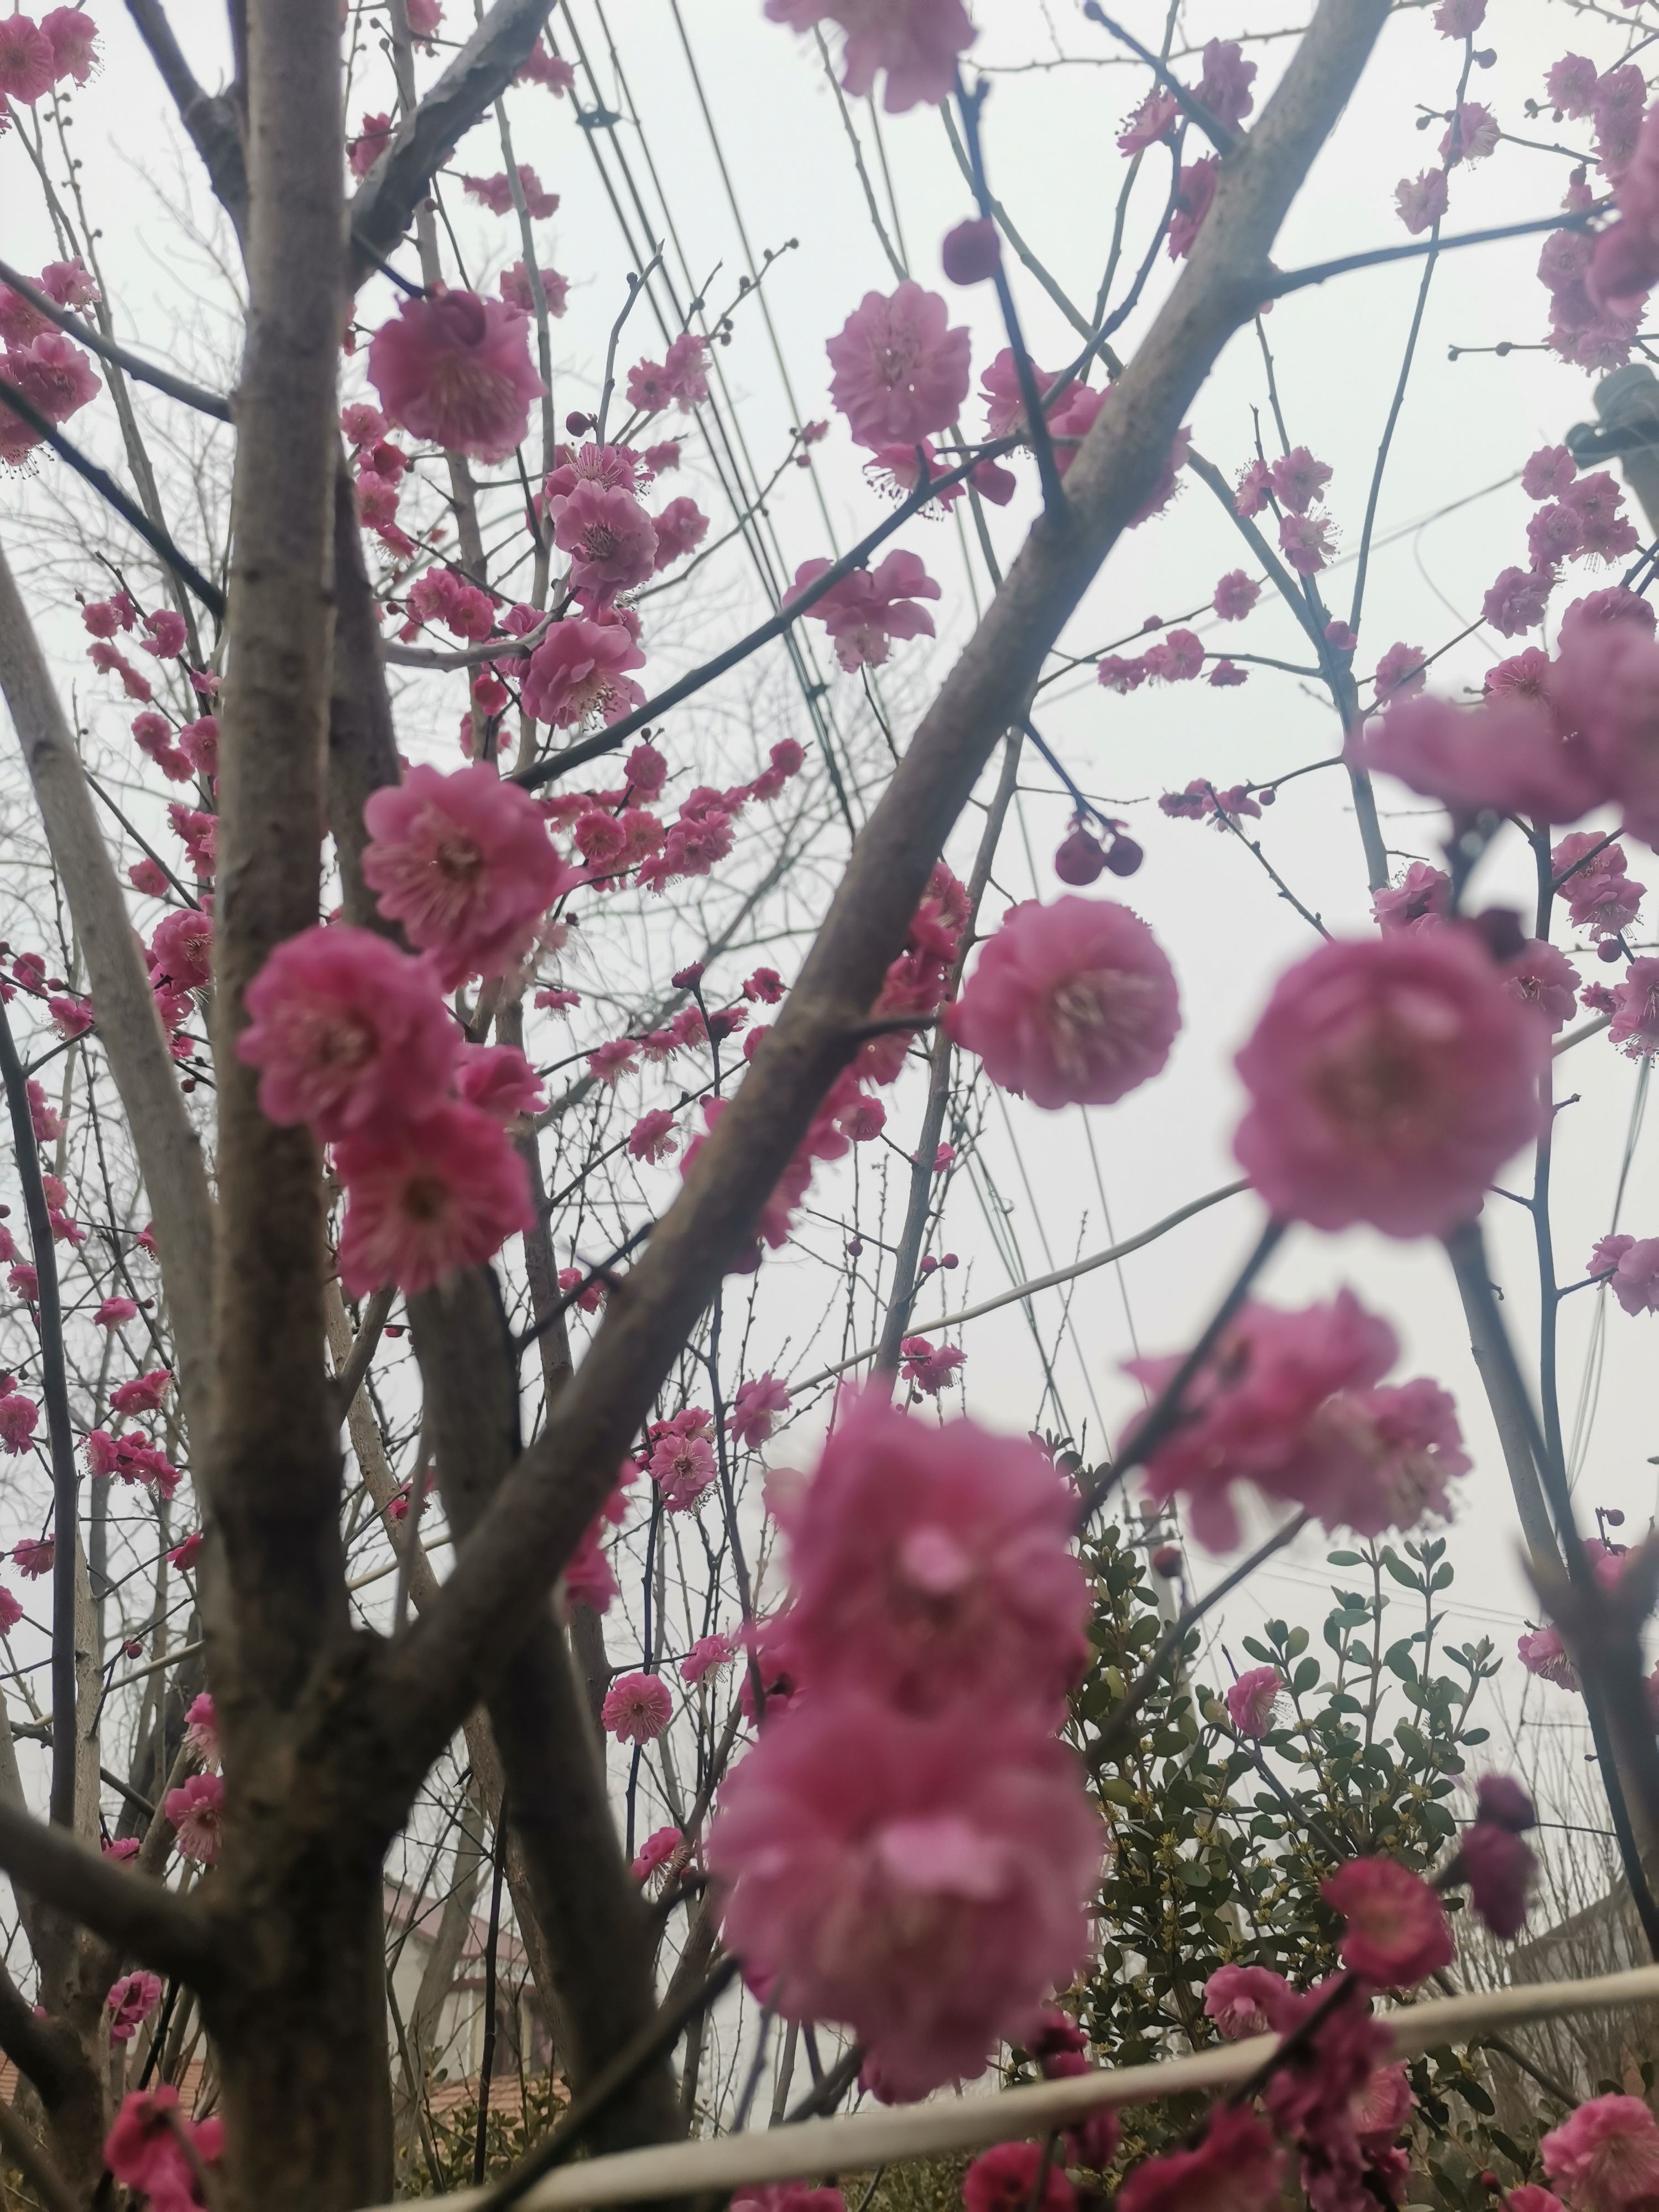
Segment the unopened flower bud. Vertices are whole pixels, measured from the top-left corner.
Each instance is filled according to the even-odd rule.
[[[1094,882],[1109,863],[1107,853],[1094,836],[1079,823],[1073,827],[1054,854],[1054,871],[1062,881],[1077,887]]]
[[[953,1252],[947,1252],[942,1257],[940,1264],[945,1270],[955,1270],[959,1265],[958,1256]],[[1611,1520],[1612,1516],[1608,1515],[1607,1518]]]
[[[1597,956],[1604,963],[1612,964],[1623,957],[1624,949],[1621,940],[1616,937],[1601,939],[1597,947]]]
[[[565,417],[565,428],[572,435],[581,436],[594,427],[592,416],[579,411],[572,411]]]
[[[941,258],[945,275],[954,285],[967,286],[988,281],[995,276],[1000,265],[1000,248],[995,222],[988,217],[967,219],[949,232],[942,243]]]
[[[1179,1547],[1173,1544],[1164,1544],[1156,1548],[1152,1554],[1151,1563],[1155,1571],[1165,1579],[1174,1578],[1180,1571],[1182,1561]]]
[[[1489,908],[1473,918],[1471,926],[1480,937],[1495,960],[1504,963],[1520,953],[1527,940],[1519,916],[1513,910],[1503,908]]]
[[[1121,878],[1131,876],[1139,869],[1145,858],[1143,848],[1135,840],[1120,835],[1105,854],[1105,866],[1114,874]]]

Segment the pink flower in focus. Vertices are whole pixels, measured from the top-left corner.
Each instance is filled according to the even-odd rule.
[[[171,1370],[157,1370],[130,1379],[117,1387],[111,1395],[111,1410],[128,1417],[157,1412],[164,1402],[172,1381]]]
[[[1047,1109],[1074,1103],[1111,1104],[1162,1070],[1180,1024],[1179,999],[1172,968],[1147,926],[1125,906],[1065,896],[1048,904],[1029,900],[1011,909],[993,937],[981,947],[974,972],[945,1018],[953,1040],[981,1059],[994,1082]]]
[[[461,179],[464,190],[495,215],[504,216],[514,209],[513,179],[503,171],[487,178],[465,175]],[[516,172],[526,212],[532,220],[544,220],[556,212],[560,204],[559,196],[544,189],[533,166],[520,162]]]
[[[1578,120],[1589,114],[1594,100],[1598,74],[1594,60],[1568,52],[1552,65],[1546,76],[1547,96],[1562,117]]]
[[[1647,2105],[1638,2097],[1605,2094],[1581,2105],[1561,2126],[1543,2137],[1539,2148],[1545,2171],[1581,2212],[1621,2212],[1659,2196],[1659,2127]]]
[[[571,556],[570,580],[574,587],[606,600],[647,580],[657,562],[658,538],[650,518],[629,489],[583,480],[558,504],[554,532],[556,544]]]
[[[917,1719],[851,1690],[811,1697],[774,1720],[727,1780],[708,1849],[709,1869],[726,1890],[723,1934],[750,1973],[775,1983],[775,2003],[786,2017],[837,2021],[851,2026],[892,2097],[908,2099],[981,2070],[995,2041],[1023,2037],[1038,2026],[1044,1995],[1069,1980],[1087,1953],[1086,1905],[1096,1887],[1103,1836],[1070,1753],[1024,1713],[985,1710],[958,1698],[943,1711]]]
[[[1075,2212],[1076,2194],[1062,2167],[1036,2142],[1011,2142],[994,2146],[978,2155],[969,2164],[961,2183],[964,2212],[1020,2212],[1029,2207],[1031,2212]]]
[[[769,1371],[740,1384],[732,1403],[728,1425],[734,1441],[745,1447],[756,1447],[768,1440],[773,1433],[775,1418],[789,1412],[791,1401],[788,1385]]]
[[[143,2021],[149,2016],[161,1999],[163,1986],[161,1978],[152,1972],[139,1971],[122,1976],[112,1984],[106,1996],[106,2005],[110,2015],[110,2037],[112,2044],[130,2041]]]
[[[1377,704],[1392,698],[1408,696],[1421,690],[1426,681],[1425,649],[1398,641],[1381,657],[1373,676]]]
[[[1284,1681],[1277,1668],[1268,1664],[1246,1672],[1228,1687],[1225,1702],[1233,1729],[1241,1735],[1256,1740],[1267,1735],[1274,1725],[1275,1715],[1285,1690]]]
[[[1247,2108],[1217,2104],[1211,2108],[1203,2141],[1196,2149],[1171,2152],[1146,2160],[1130,2172],[1117,2193],[1117,2212],[1267,2212],[1279,2202],[1284,2158],[1266,2124]]]
[[[102,1299],[94,1316],[94,1325],[113,1329],[136,1318],[138,1311],[137,1303],[127,1297],[117,1295]]]
[[[1225,2041],[1238,2041],[1272,2031],[1290,1990],[1283,1977],[1266,1968],[1229,1964],[1214,1970],[1205,1984],[1204,2011]]]
[[[279,1125],[308,1121],[319,1136],[331,1140],[367,1127],[418,1119],[447,1094],[460,1034],[444,1005],[431,967],[403,953],[375,932],[337,924],[311,928],[276,945],[243,996],[251,1022],[237,1039],[237,1058],[260,1071],[260,1111]]]
[[[52,1572],[55,1563],[56,1551],[55,1538],[21,1539],[14,1548],[12,1557],[21,1573],[28,1579],[38,1579]]]
[[[717,1463],[713,1445],[706,1437],[668,1433],[654,1445],[649,1462],[649,1473],[661,1492],[665,1510],[672,1512],[691,1510],[716,1479]]]
[[[1450,1964],[1455,1950],[1440,1899],[1431,1885],[1390,1858],[1370,1856],[1352,1859],[1322,1884],[1321,1895],[1347,1923],[1339,1949],[1343,1964],[1381,1988],[1409,1988]]]
[[[36,1401],[18,1392],[8,1390],[0,1395],[0,1450],[11,1456],[20,1455],[28,1449],[38,1422],[40,1408]]]
[[[447,775],[424,765],[410,769],[403,784],[375,791],[363,807],[370,840],[362,854],[362,872],[385,916],[401,923],[412,943],[435,956],[440,980],[449,989],[472,975],[501,975],[529,948],[537,921],[561,890],[564,872],[549,839],[543,814],[527,792],[502,780],[494,767],[483,762]]]
[[[176,1832],[179,1850],[185,1856],[204,1864],[215,1863],[219,1855],[222,1832],[224,1784],[217,1774],[198,1773],[189,1777],[182,1786],[167,1793],[163,1802],[164,1814]]]
[[[152,938],[150,949],[155,963],[151,981],[165,981],[181,992],[206,987],[212,979],[213,918],[204,912],[187,909],[169,914],[158,924]]]
[[[876,449],[892,445],[908,445],[946,428],[956,417],[969,391],[971,339],[966,326],[948,327],[949,309],[944,299],[907,278],[890,296],[868,292],[841,331],[826,343],[833,371],[830,393],[837,409],[847,416],[854,441]]]
[[[502,303],[465,290],[446,291],[429,298],[402,301],[398,315],[380,327],[368,349],[368,373],[388,417],[415,436],[486,462],[502,461],[527,434],[530,405],[545,390],[529,358],[526,319]]]
[[[1447,210],[1449,197],[1448,179],[1443,168],[1421,173],[1415,179],[1401,179],[1395,189],[1396,207],[1401,222],[1411,235],[1420,235],[1443,219]]]
[[[512,1234],[531,1229],[535,1219],[525,1164],[496,1121],[471,1105],[445,1103],[418,1123],[351,1134],[336,1145],[336,1164],[347,1191],[347,1205],[337,1257],[342,1281],[350,1296],[362,1296],[389,1284],[410,1295],[428,1288],[457,1267],[483,1265]]]
[[[211,1770],[218,1768],[221,1758],[221,1748],[215,1705],[210,1693],[204,1692],[198,1694],[186,1711],[186,1741],[204,1767]]]
[[[1364,1221],[1395,1237],[1442,1233],[1477,1212],[1492,1175],[1537,1132],[1536,1076],[1547,1061],[1548,1030],[1514,1000],[1483,945],[1462,932],[1446,929],[1328,944],[1282,975],[1255,1030],[1235,1062],[1253,1102],[1235,1137],[1236,1154],[1274,1212],[1331,1231]]]
[[[635,1880],[642,1883],[672,1863],[684,1849],[685,1840],[678,1826],[669,1825],[654,1831],[641,1844],[630,1865],[629,1873]]]
[[[552,625],[526,665],[523,685],[524,707],[537,719],[565,728],[578,726],[596,710],[607,723],[616,721],[643,703],[644,693],[626,672],[644,665],[645,658],[623,625],[597,623],[582,617],[568,616]]]
[[[714,1633],[696,1640],[679,1665],[681,1677],[687,1686],[694,1687],[713,1672],[730,1663],[736,1649],[735,1638],[725,1633]]]
[[[840,1415],[810,1485],[786,1522],[797,1596],[790,1617],[789,1650],[814,1684],[876,1688],[896,1709],[924,1715],[963,1697],[980,1705],[1034,1702],[1053,1714],[1083,1662],[1084,1577],[1069,1547],[1074,1493],[1048,1461],[1025,1440],[1000,1437],[966,1419],[936,1426],[915,1419],[866,1391]]]
[[[619,1677],[606,1693],[601,1706],[600,1718],[603,1727],[619,1741],[642,1744],[659,1735],[672,1714],[672,1693],[658,1674],[637,1672]]]
[[[673,1112],[665,1109],[650,1109],[635,1122],[628,1139],[628,1152],[634,1159],[656,1163],[672,1155],[678,1137]]]
[[[1577,475],[1577,465],[1569,448],[1565,446],[1540,447],[1529,457],[1522,470],[1522,487],[1528,497],[1539,501],[1558,498],[1571,485]]]

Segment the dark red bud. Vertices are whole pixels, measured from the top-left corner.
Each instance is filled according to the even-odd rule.
[[[1110,865],[1109,856],[1096,837],[1081,825],[1074,826],[1054,854],[1054,871],[1062,881],[1075,886],[1085,885],[1096,880],[1105,867]]]
[[[584,434],[593,428],[593,420],[589,415],[574,410],[565,417],[565,427],[571,434],[580,436]]]
[[[1179,1573],[1182,1563],[1181,1554],[1178,1546],[1167,1544],[1159,1547],[1152,1553],[1151,1563],[1157,1573],[1167,1579],[1172,1578]]]
[[[1626,1516],[1622,1510],[1618,1509],[1607,1509],[1601,1516],[1608,1525],[1615,1528],[1623,1526]]]
[[[929,1255],[923,1257],[920,1262],[919,1270],[920,1273],[925,1276],[930,1274],[937,1269],[939,1262],[933,1255]]]
[[[967,219],[948,233],[943,242],[941,254],[944,274],[951,283],[965,287],[993,279],[1000,266],[1000,246],[995,223],[990,218]]]
[[[959,1265],[958,1256],[953,1252],[948,1252],[943,1255],[940,1264],[944,1269],[955,1270]]]
[[[1105,856],[1105,866],[1114,874],[1121,878],[1131,876],[1141,867],[1145,856],[1143,849],[1136,841],[1126,836],[1118,836]]]
[[[1612,964],[1623,957],[1624,947],[1618,938],[1607,938],[1601,941],[1597,948],[1597,956],[1604,963]]]

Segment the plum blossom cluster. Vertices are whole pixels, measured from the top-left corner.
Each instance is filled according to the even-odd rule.
[[[1042,1451],[963,1421],[927,1426],[868,1391],[842,1407],[814,1476],[782,1513],[793,1583],[790,1604],[771,1621],[756,1671],[791,1686],[786,1701],[766,1696],[758,1742],[727,1779],[708,1846],[709,1869],[724,1890],[724,1932],[753,1987],[788,2019],[844,2021],[866,2048],[866,2083],[881,2098],[904,2100],[981,2070],[997,2040],[1036,2033],[1044,1996],[1081,1964],[1103,1836],[1055,1727],[1084,1659],[1085,1581],[1070,1542],[1075,1493]]]
[[[1426,1378],[1383,1386],[1400,1350],[1393,1330],[1345,1290],[1331,1303],[1291,1312],[1252,1302],[1230,1325],[1183,1395],[1183,1419],[1146,1462],[1146,1493],[1157,1503],[1182,1498],[1194,1534],[1214,1549],[1230,1548],[1239,1538],[1234,1484],[1246,1482],[1268,1498],[1312,1514],[1328,1529],[1347,1528],[1367,1537],[1451,1513],[1449,1484],[1469,1468],[1451,1397]],[[1279,1684],[1268,1668],[1240,1679],[1233,1720],[1242,1734],[1260,1735]],[[1155,1399],[1182,1363],[1176,1356],[1127,1362],[1127,1370]]]
[[[85,351],[17,289],[0,283],[0,382],[10,386],[52,423],[65,422],[93,400],[103,386]],[[61,307],[79,311],[94,304],[101,298],[96,283],[78,257],[46,264],[34,280],[34,287]],[[0,398],[0,469],[20,467],[42,443],[42,432]],[[46,49],[47,66],[52,64],[53,47],[44,24],[38,28],[20,14],[0,22],[0,42],[10,37],[15,53],[20,26]],[[77,9],[62,9],[46,20],[76,18],[92,33],[91,21]],[[0,95],[6,92],[7,52],[0,44]]]

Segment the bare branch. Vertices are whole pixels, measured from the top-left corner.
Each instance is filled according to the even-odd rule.
[[[380,1664],[383,1748],[401,1793],[413,1789],[434,1747],[447,1740],[501,1647],[503,1622],[527,1618],[603,1501],[637,1424],[702,1309],[754,1231],[754,1219],[849,1050],[848,1037],[873,1003],[944,840],[1001,733],[1017,716],[1055,635],[1163,469],[1184,413],[1232,331],[1251,311],[1271,240],[1309,165],[1352,91],[1386,13],[1385,0],[1326,0],[1249,142],[1224,169],[1191,259],[1080,449],[1068,478],[1069,526],[1061,533],[1042,517],[927,714],[860,836],[826,921],[781,1013],[639,1264],[611,1301],[584,1363],[462,1553],[436,1604]]]
[[[211,1203],[198,1139],[189,1119],[136,938],[73,740],[15,581],[0,552],[0,684],[11,714],[89,975],[101,1042],[132,1133],[140,1170],[155,1214],[156,1239],[174,1331],[181,1401],[193,1434],[205,1435],[213,1231]]]
[[[0,281],[27,300],[36,311],[89,350],[124,368],[134,379],[225,423],[232,420],[228,402],[220,395],[207,391],[147,362],[110,340],[58,303],[15,269],[0,259]]]
[[[213,1991],[222,1981],[226,1964],[214,1929],[203,1909],[160,1882],[130,1871],[79,1839],[34,1820],[8,1803],[0,1801],[0,1867],[33,1897],[201,1991]]]
[[[460,52],[398,129],[351,202],[349,213],[353,285],[359,283],[395,248],[428,189],[433,173],[457,142],[507,88],[534,45],[550,12],[548,0],[498,0]]]
[[[227,97],[209,95],[197,81],[176,40],[160,0],[127,0],[128,10],[206,167],[216,194],[230,216],[240,236],[246,229],[247,207],[247,179],[235,108]]]

